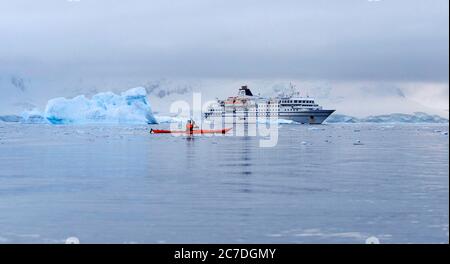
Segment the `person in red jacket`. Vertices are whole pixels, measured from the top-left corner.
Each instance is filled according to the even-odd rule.
[[[191,134],[192,134],[195,127],[197,127],[194,121],[192,120],[188,120],[186,126],[186,131]]]

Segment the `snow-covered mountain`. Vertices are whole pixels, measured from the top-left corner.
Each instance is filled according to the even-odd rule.
[[[336,114],[349,115],[358,118],[395,113],[413,114],[417,111],[448,118],[448,84],[442,84],[425,83],[427,84],[354,82],[348,83],[342,82],[260,79],[165,79],[139,78],[115,79],[98,77],[92,78],[71,77],[50,79],[33,78],[15,74],[0,75],[0,88],[2,96],[0,98],[0,115],[19,115],[24,111],[35,109],[43,110],[50,99],[58,97],[72,98],[82,94],[88,98],[100,92],[113,92],[117,94],[134,87],[141,86],[147,90],[148,100],[154,112],[168,115],[171,103],[178,100],[184,100],[191,104],[193,99],[193,93],[200,92],[203,102],[217,98],[225,98],[236,94],[238,89],[242,85],[248,85],[254,94],[259,94],[263,96],[273,96],[290,90],[290,82],[294,83],[302,95],[314,97],[318,103],[326,108],[337,109]]]
[[[326,121],[328,123],[448,123],[449,120],[440,116],[436,115],[431,115],[421,112],[417,112],[413,114],[403,114],[397,113],[385,115],[378,115],[361,118],[346,115],[334,114],[329,117]]]

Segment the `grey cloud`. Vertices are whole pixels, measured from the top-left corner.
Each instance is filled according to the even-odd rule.
[[[0,0],[0,71],[34,76],[63,75],[125,77],[184,77],[282,78],[393,81],[448,81],[449,55],[448,0],[407,0],[370,2],[365,0],[329,1],[215,1],[131,1],[81,0],[77,2],[64,0],[16,1]]]

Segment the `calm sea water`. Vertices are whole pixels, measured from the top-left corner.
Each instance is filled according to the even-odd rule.
[[[64,126],[0,124],[0,243],[63,243],[67,237],[77,236],[82,243],[343,243],[364,243],[367,237],[376,236],[383,243],[449,243],[449,148],[448,125],[324,125],[318,126],[280,125],[278,146],[271,148],[259,148],[259,137],[211,137],[197,136],[193,138],[148,134],[148,126]]]

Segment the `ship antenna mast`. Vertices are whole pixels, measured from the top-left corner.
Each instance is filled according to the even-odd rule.
[[[295,95],[300,96],[300,92],[296,89],[296,86],[290,82],[291,93],[293,97]]]

